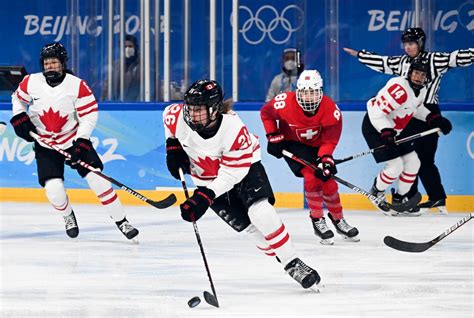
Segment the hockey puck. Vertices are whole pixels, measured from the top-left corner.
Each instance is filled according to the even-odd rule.
[[[191,308],[193,308],[199,305],[201,301],[201,299],[197,296],[196,296],[192,298],[188,301],[188,306]]]

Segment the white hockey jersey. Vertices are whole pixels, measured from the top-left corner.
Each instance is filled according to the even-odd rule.
[[[370,99],[367,103],[367,110],[370,121],[378,132],[385,128],[394,128],[398,135],[408,124],[412,117],[425,121],[427,116],[430,112],[423,104],[427,91],[425,87],[421,89],[419,94],[416,96],[408,81],[405,77],[396,77],[389,80],[383,88],[378,92],[376,96]]]
[[[98,119],[98,106],[95,98],[92,92],[86,83],[76,76],[69,74],[66,75],[62,83],[54,87],[48,85],[45,78],[42,73],[36,73],[25,76],[17,89],[12,95],[13,115],[26,111],[40,136],[51,140],[62,149],[66,149],[72,146],[73,139],[81,138],[89,139]]]
[[[235,112],[231,112],[223,115],[222,122],[218,131],[213,137],[206,139],[202,138],[199,134],[191,129],[186,123],[183,116],[183,104],[171,104],[164,110],[163,117],[166,138],[177,138],[190,159],[191,165],[191,176],[196,186],[205,186],[213,190],[217,197],[229,191],[246,176],[250,168],[251,164],[261,160],[260,146],[256,136],[249,133],[246,127]]]

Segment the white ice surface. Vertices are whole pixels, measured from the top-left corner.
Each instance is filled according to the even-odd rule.
[[[202,291],[211,289],[191,224],[180,220],[178,208],[159,210],[149,207],[127,207],[128,218],[140,231],[139,244],[130,243],[121,234],[99,205],[74,205],[80,228],[79,239],[73,240],[66,237],[62,217],[45,204],[0,203],[0,267],[1,317],[445,317],[474,317],[473,262],[473,222],[466,224],[437,245],[423,253],[404,253],[386,247],[381,240],[387,235],[414,242],[425,242],[437,236],[459,220],[465,214],[428,215],[417,218],[393,218],[370,212],[346,212],[347,222],[360,228],[360,243],[346,242],[337,235],[334,246],[321,246],[313,233],[307,211],[279,210],[301,258],[319,272],[324,286],[319,294],[302,288],[287,275],[276,261],[261,254],[244,234],[237,234],[210,211],[198,223],[221,308],[214,308],[204,302]],[[200,295],[202,303],[192,310],[186,305],[189,298]]]

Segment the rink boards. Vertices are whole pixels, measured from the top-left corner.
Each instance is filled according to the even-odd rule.
[[[165,140],[162,122],[162,104],[102,104],[98,124],[92,136],[93,142],[106,167],[104,172],[130,187],[152,198],[159,198],[170,192],[180,193],[180,184],[170,176],[166,168],[165,157]],[[467,105],[465,109],[459,105],[452,108],[459,110],[443,112],[453,123],[454,130],[447,136],[441,136],[436,160],[448,197],[448,209],[452,211],[468,211],[474,208],[473,170],[474,148],[474,112]],[[10,124],[0,138],[0,201],[22,201],[45,202],[46,198],[37,181],[36,166],[31,145],[16,137]],[[277,160],[266,153],[265,133],[259,117],[258,104],[240,104],[236,105],[236,110],[251,132],[259,136],[262,148],[262,159],[277,197],[277,206],[282,207],[303,207],[302,180],[293,176],[283,160]],[[343,132],[334,156],[340,158],[367,150],[360,128],[364,112],[360,111],[361,106],[341,105],[343,112]],[[338,176],[351,182],[364,189],[369,189],[374,177],[380,168],[370,155],[338,165]],[[65,179],[71,200],[87,203],[99,202],[87,189],[87,184],[72,170],[66,169]],[[345,209],[372,209],[371,204],[363,197],[342,186],[340,190]],[[0,121],[8,122],[12,114],[3,103],[0,112]],[[124,193],[120,196],[126,204],[143,204],[138,200]],[[442,109],[450,109],[449,104]]]

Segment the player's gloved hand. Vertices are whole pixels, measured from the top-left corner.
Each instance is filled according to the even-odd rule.
[[[317,166],[318,168],[315,172],[315,176],[324,182],[328,181],[331,177],[337,173],[337,170],[334,161],[333,157],[330,155],[324,155],[320,158],[318,158],[318,162]]]
[[[93,147],[91,141],[87,139],[83,138],[77,138],[77,139],[73,141],[73,145],[71,149],[69,152],[71,156],[70,160],[66,160],[65,163],[70,166],[74,169],[78,167],[79,165],[76,161],[80,160],[89,164],[91,164],[87,159],[87,153],[93,151]]]
[[[426,117],[426,121],[429,128],[433,128],[437,127],[440,128],[443,134],[446,135],[452,130],[452,125],[450,121],[446,118],[442,116],[438,113],[431,113]]]
[[[274,133],[266,134],[268,142],[267,147],[267,152],[271,155],[279,159],[283,157],[282,150],[283,152],[285,144],[284,139],[284,135],[281,134],[277,132]]]
[[[206,187],[202,187],[195,190],[192,196],[180,205],[181,215],[183,219],[189,222],[196,221],[202,217],[205,213],[212,203],[215,197],[214,191]]]
[[[380,137],[382,140],[384,145],[388,147],[389,148],[393,147],[396,145],[395,142],[396,131],[392,128],[385,128],[381,130]]]
[[[166,141],[166,159],[167,167],[171,175],[176,179],[180,180],[179,172],[179,168],[181,168],[185,174],[190,172],[190,161],[188,156],[184,150],[178,139],[174,138],[168,138]]]
[[[36,133],[36,127],[34,126],[26,112],[21,112],[11,118],[10,122],[12,125],[17,136],[29,142],[34,142],[34,137],[30,136],[30,132],[32,132]]]

